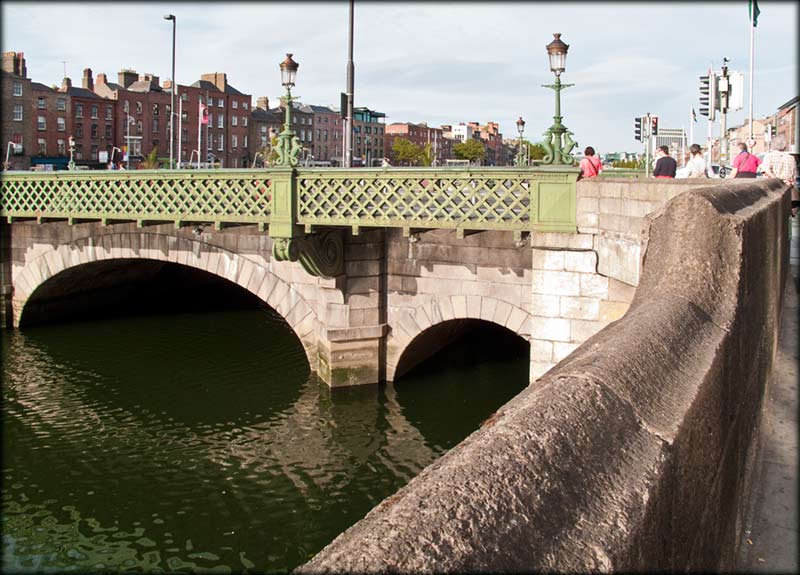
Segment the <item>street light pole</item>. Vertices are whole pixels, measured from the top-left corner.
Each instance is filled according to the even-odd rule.
[[[546,164],[560,164],[573,165],[574,161],[570,154],[572,149],[578,144],[571,139],[572,134],[562,123],[562,118],[560,108],[560,91],[575,84],[561,84],[560,75],[565,69],[565,62],[569,46],[560,39],[561,33],[554,33],[554,40],[546,46],[550,63],[551,70],[556,75],[555,84],[541,86],[553,89],[556,95],[554,123],[545,133],[545,139],[542,145],[546,152],[542,162]]]
[[[171,103],[169,119],[170,123],[170,169],[174,169],[173,157],[174,139],[174,104],[177,87],[175,80],[175,62],[176,18],[173,14],[163,16],[165,20],[172,21],[173,34],[172,35],[172,66],[171,89]]]
[[[525,122],[520,116],[516,123],[519,134],[519,147],[517,156],[515,162],[516,166],[521,167],[526,165],[526,155],[523,151],[523,134],[524,130]]]
[[[298,155],[302,149],[302,145],[291,128],[291,112],[292,102],[298,98],[292,98],[291,89],[295,84],[295,79],[299,64],[292,59],[292,53],[287,53],[286,59],[280,63],[280,67],[282,79],[282,84],[286,89],[286,112],[284,129],[278,137],[277,154],[276,166],[293,167],[298,164]]]
[[[352,167],[352,149],[353,127],[353,113],[354,79],[353,44],[354,0],[350,0],[349,5],[349,35],[348,52],[347,75],[347,89],[346,96],[347,100],[346,121],[344,129],[344,136],[345,158],[344,167],[348,168]]]

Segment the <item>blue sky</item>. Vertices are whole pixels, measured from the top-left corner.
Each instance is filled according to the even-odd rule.
[[[552,90],[540,87],[553,81],[544,47],[558,31],[570,46],[563,82],[576,84],[562,92],[562,114],[580,147],[591,145],[600,152],[638,151],[641,145],[633,139],[633,119],[648,112],[659,116],[660,127],[689,128],[690,108],[697,108],[699,78],[712,64],[718,71],[725,56],[730,59],[729,69],[744,72],[747,92],[750,38],[747,1],[725,2],[580,3],[572,2],[459,3],[356,2],[354,46],[356,103],[388,114],[387,122],[426,122],[430,125],[497,121],[506,137],[516,137],[515,121],[520,115],[526,120],[526,137],[536,141],[552,122],[554,99]],[[255,98],[264,94],[273,100],[281,95],[279,63],[289,51],[300,64],[295,92],[306,104],[337,105],[346,84],[348,5],[347,1],[238,3],[2,2],[2,49],[25,52],[30,79],[47,84],[59,84],[65,72],[79,85],[84,67],[115,79],[122,67],[155,74],[163,80],[170,77],[172,25],[162,17],[170,12],[177,16],[176,78],[181,85],[195,82],[203,72],[226,72],[230,84]],[[761,1],[755,40],[754,117],[763,117],[798,94],[798,3]],[[748,92],[742,110],[729,115],[728,126],[740,125],[747,116]],[[707,134],[707,119],[698,116],[693,139],[702,142]]]

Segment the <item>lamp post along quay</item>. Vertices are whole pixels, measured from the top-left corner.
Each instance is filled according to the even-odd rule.
[[[544,134],[545,138],[542,144],[545,150],[545,155],[541,163],[548,164],[555,164],[574,165],[574,158],[570,155],[572,150],[577,144],[570,138],[573,134],[563,125],[560,107],[560,93],[562,89],[573,86],[575,84],[562,84],[560,78],[561,73],[565,70],[565,62],[569,46],[560,39],[561,33],[554,33],[554,40],[546,46],[551,70],[555,75],[555,83],[541,86],[554,89],[556,96],[554,123]]]
[[[172,64],[171,87],[171,101],[169,118],[170,136],[170,169],[174,169],[173,148],[174,150],[174,119],[173,115],[175,110],[174,104],[177,86],[175,79],[175,57],[176,23],[176,17],[172,14],[168,14],[163,17],[165,20],[172,21]]]
[[[277,155],[276,166],[285,167],[295,167],[298,163],[298,156],[302,147],[294,132],[291,128],[291,114],[292,102],[299,98],[291,96],[291,89],[295,84],[295,79],[299,64],[292,59],[293,54],[287,53],[286,59],[279,65],[281,70],[282,84],[286,89],[286,94],[285,98],[286,112],[284,128],[278,137],[278,144],[276,149]]]
[[[520,116],[516,123],[519,134],[519,141],[518,152],[515,161],[515,165],[519,167],[525,166],[527,164],[526,159],[526,155],[523,149],[524,142],[523,141],[523,134],[525,125],[525,121]]]

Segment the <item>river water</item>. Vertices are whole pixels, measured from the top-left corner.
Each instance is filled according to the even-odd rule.
[[[4,571],[92,572],[101,570],[239,572],[287,571],[302,563],[479,426],[482,421],[527,385],[528,363],[526,347],[486,333],[458,342],[397,383],[331,390],[310,372],[301,346],[284,321],[268,308],[121,317],[105,320],[39,326],[2,333],[2,526]]]

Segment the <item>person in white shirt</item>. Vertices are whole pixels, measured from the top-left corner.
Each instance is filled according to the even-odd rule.
[[[686,165],[687,173],[686,177],[691,178],[707,178],[706,163],[702,153],[701,147],[697,144],[692,144],[690,147],[690,151],[691,157],[689,161]]]

